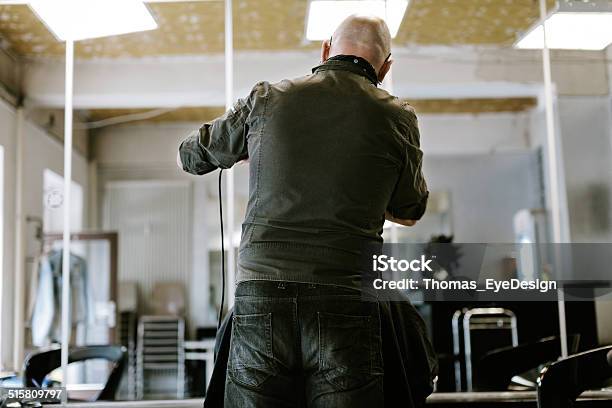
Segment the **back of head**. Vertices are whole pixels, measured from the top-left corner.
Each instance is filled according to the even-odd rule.
[[[339,55],[342,54],[359,56],[367,60],[378,72],[390,53],[391,43],[391,38],[389,30],[384,20],[377,17],[357,15],[351,15],[342,22],[335,31],[332,37],[332,42],[329,56]]]

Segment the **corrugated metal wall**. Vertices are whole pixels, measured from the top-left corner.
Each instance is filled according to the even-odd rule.
[[[103,221],[105,230],[119,231],[119,282],[126,281],[137,282],[139,289],[139,307],[141,313],[149,313],[149,302],[151,291],[156,282],[172,281],[184,283],[185,291],[185,306],[189,306],[189,289],[191,282],[191,211],[191,186],[189,182],[177,181],[121,181],[106,184]]]

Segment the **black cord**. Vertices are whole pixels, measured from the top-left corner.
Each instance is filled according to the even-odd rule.
[[[217,329],[219,330],[222,324],[223,312],[225,297],[225,260],[224,237],[224,228],[223,211],[222,188],[222,179],[223,169],[220,169],[218,182],[219,204],[220,225],[221,239],[221,280],[222,284],[221,293],[221,303],[219,311],[218,320],[218,324]]]

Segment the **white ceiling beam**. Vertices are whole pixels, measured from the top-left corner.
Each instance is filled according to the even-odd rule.
[[[223,54],[209,56],[130,59],[103,59],[78,61],[75,66],[75,107],[81,109],[204,106],[224,106],[223,67]],[[484,71],[475,58],[472,63],[439,60],[434,63],[430,60],[399,52],[395,58],[393,77],[397,96],[405,98],[493,98],[538,96],[540,91],[538,72],[535,67],[531,77],[513,77],[506,72]],[[313,66],[317,65],[319,60],[318,52],[236,52],[235,57],[235,97],[247,95],[254,84],[263,80],[274,82],[308,74]],[[29,62],[25,67],[24,88],[29,104],[44,107],[61,107],[63,103],[63,60],[38,60]]]
[[[77,61],[75,67],[75,107],[79,109],[108,108],[138,108],[198,106],[225,106],[223,54],[205,56],[192,56],[131,59],[98,59]],[[394,93],[399,97],[416,99],[439,98],[476,98],[539,97],[541,93],[542,75],[540,59],[532,51],[498,50],[481,51],[464,50],[460,53],[437,48],[434,56],[429,49],[394,49],[394,63],[393,67]],[[247,95],[254,84],[263,80],[272,82],[309,74],[311,68],[319,63],[318,51],[296,51],[292,52],[235,52],[235,98]],[[560,95],[609,95],[608,73],[609,65],[603,53],[557,54],[553,67],[553,77]],[[63,60],[32,60],[24,66],[24,91],[28,103],[44,107],[61,107],[63,103]]]

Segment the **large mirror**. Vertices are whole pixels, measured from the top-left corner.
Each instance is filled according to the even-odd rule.
[[[29,360],[58,358],[63,338],[68,352],[81,356],[67,371],[52,369],[43,377],[46,387],[67,382],[70,400],[151,400],[203,398],[212,374],[218,319],[232,308],[236,268],[243,221],[249,202],[249,164],[239,163],[220,181],[218,171],[204,176],[189,175],[176,166],[177,149],[183,139],[226,111],[226,105],[246,96],[259,81],[275,82],[308,74],[320,63],[320,41],[308,39],[314,3],[334,3],[326,0],[155,0],[140,2],[156,23],[127,34],[91,39],[75,38],[72,149],[67,153],[73,167],[70,194],[65,191],[63,150],[65,139],[65,42],[24,2],[0,2],[0,160],[0,381],[22,378]],[[550,53],[543,52],[537,36],[543,3],[546,16],[562,12],[558,5],[569,1],[391,0],[351,3],[359,12],[364,3],[380,3],[402,13],[388,18],[392,31],[392,72],[381,86],[414,107],[419,123],[424,175],[430,192],[428,209],[413,228],[386,222],[380,234],[388,244],[480,244],[609,243],[612,239],[612,157],[611,48],[564,44],[562,32],[548,31]],[[535,390],[540,360],[503,385],[487,383],[487,357],[501,349],[545,343],[561,356],[611,342],[610,302],[488,302],[434,301],[419,292],[409,297],[425,322],[440,367],[435,392]],[[514,250],[499,250],[489,262],[504,276],[523,277],[527,262],[533,276],[549,276],[550,262],[534,262],[545,254],[531,254],[528,262]],[[65,197],[70,196],[70,333],[60,334]],[[220,211],[224,217],[224,242],[221,234]],[[234,36],[226,43],[226,23]],[[84,351],[92,345],[101,346],[89,354]]]

